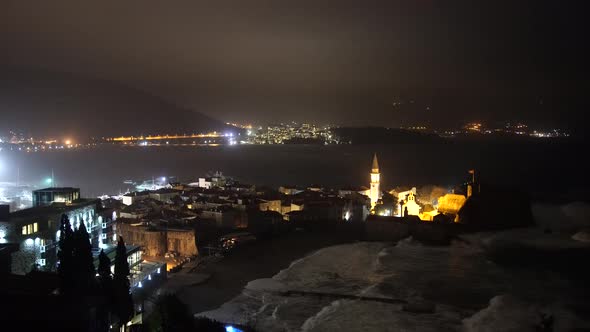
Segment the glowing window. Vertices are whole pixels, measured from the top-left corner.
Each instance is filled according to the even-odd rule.
[[[35,222],[33,225],[33,232],[38,232],[38,223]]]
[[[25,235],[27,234],[27,226],[23,226],[22,229],[22,234]]]

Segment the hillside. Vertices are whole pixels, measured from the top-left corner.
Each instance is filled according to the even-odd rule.
[[[49,72],[41,70],[6,68],[0,67],[0,130],[15,129],[38,136],[42,135],[55,136],[65,135],[75,137],[93,137],[163,133],[181,133],[204,132],[216,130],[221,131],[230,127],[219,121],[195,111],[181,108],[157,96],[114,82],[88,78],[70,74]]]

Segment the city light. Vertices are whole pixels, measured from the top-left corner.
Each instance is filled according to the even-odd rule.
[[[243,332],[243,330],[236,328],[230,325],[229,325],[225,326],[225,328],[226,332]]]
[[[344,218],[347,222],[350,218],[350,213],[351,212],[347,211],[346,210]]]

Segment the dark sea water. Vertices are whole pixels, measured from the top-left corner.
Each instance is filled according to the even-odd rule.
[[[589,164],[583,157],[588,147],[585,143],[568,143],[552,141],[526,142],[470,142],[453,141],[443,143],[386,145],[287,145],[257,146],[247,145],[208,147],[188,146],[144,147],[105,146],[89,149],[30,153],[6,151],[0,152],[0,181],[15,181],[20,168],[20,182],[43,187],[43,179],[51,176],[52,168],[57,186],[76,186],[82,189],[83,195],[94,196],[105,194],[115,194],[133,187],[122,182],[128,180],[140,181],[165,176],[184,181],[194,180],[208,172],[218,170],[241,181],[254,184],[277,186],[285,184],[305,185],[316,184],[327,186],[359,186],[368,184],[372,153],[377,152],[382,174],[382,188],[435,184],[448,187],[464,182],[468,177],[467,170],[475,168],[483,181],[497,184],[518,186],[528,191],[550,195],[579,195],[586,192],[589,181],[586,175]]]

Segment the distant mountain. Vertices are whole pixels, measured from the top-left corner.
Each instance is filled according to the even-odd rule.
[[[423,133],[419,132],[393,128],[375,127],[340,127],[338,128],[334,128],[334,132],[341,142],[345,143],[349,142],[353,144],[389,144],[412,143],[427,143],[444,141],[438,135],[429,133]]]
[[[16,129],[28,134],[59,137],[68,136],[81,138],[109,136],[169,133],[194,133],[225,130],[232,128],[217,120],[195,111],[184,109],[152,94],[114,82],[96,79],[70,74],[49,72],[43,70],[16,68],[0,68],[0,130]]]

